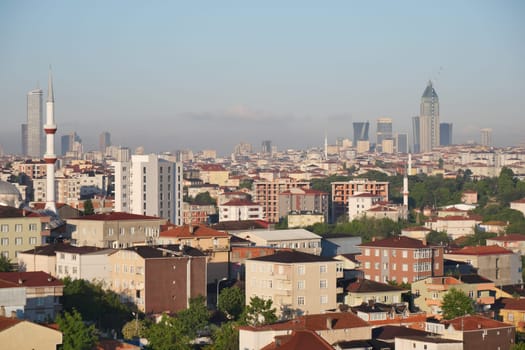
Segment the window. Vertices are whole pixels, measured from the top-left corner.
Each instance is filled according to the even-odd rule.
[[[408,256],[408,251],[407,250],[403,250],[402,255],[403,258],[407,258]]]
[[[298,296],[297,299],[297,304],[300,305],[305,305],[305,297],[303,296]]]
[[[397,265],[398,264],[394,263],[392,265],[392,270],[396,270],[397,269]]]
[[[23,238],[21,237],[16,237],[15,240],[15,245],[22,245],[23,243]]]
[[[298,268],[298,274],[300,275],[304,275],[305,273],[305,266],[303,265],[299,265]]]
[[[370,256],[370,249],[365,249],[364,254],[366,256]]]
[[[365,262],[365,268],[368,269],[370,268],[370,262],[366,261],[368,262]]]
[[[402,271],[408,271],[408,264],[402,264]]]
[[[297,283],[297,289],[305,289],[305,281],[303,280],[299,280]]]
[[[509,312],[508,315],[508,321],[514,321],[514,314],[511,312]]]
[[[380,264],[381,263],[378,262],[374,263],[374,269],[379,270]]]
[[[388,257],[388,250],[384,249],[386,250],[383,250],[383,255],[384,257]]]
[[[392,257],[396,257],[396,253],[397,255],[396,251],[397,250],[392,250]]]
[[[9,245],[9,238],[5,237],[1,238],[1,244],[2,246],[6,246]]]
[[[320,273],[326,273],[327,271],[327,266],[325,265],[320,265]]]
[[[322,289],[326,289],[327,287],[327,280],[320,280],[320,288]]]
[[[9,226],[7,224],[4,224],[0,225],[0,231],[4,233],[5,233],[9,232]]]
[[[29,231],[37,231],[37,225],[35,224],[29,224]]]
[[[323,304],[328,304],[328,296],[326,295],[321,295],[320,298],[320,303]]]
[[[22,232],[22,224],[15,224],[15,232]]]
[[[343,264],[341,263],[337,263],[336,266],[336,272],[343,272],[344,268]]]
[[[375,255],[376,257],[380,255],[379,253],[380,253],[379,249],[375,249]]]

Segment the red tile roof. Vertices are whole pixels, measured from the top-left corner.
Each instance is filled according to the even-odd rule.
[[[16,318],[11,318],[0,316],[0,331],[2,331],[7,329],[21,322],[23,322],[24,321]]]
[[[204,225],[200,224],[198,225],[186,225],[173,227],[165,231],[160,232],[160,237],[174,237],[181,238],[204,237],[230,237],[226,232],[216,230]]]
[[[409,291],[406,289],[395,286],[366,279],[357,278],[356,280],[351,283],[346,287],[346,291],[351,292],[357,293],[382,292],[396,292]]]
[[[502,247],[495,245],[490,246],[467,246],[460,249],[450,251],[449,254],[464,255],[496,255],[509,254],[513,254],[512,251]]]
[[[484,317],[476,315],[466,315],[468,316],[459,317],[451,320],[443,321],[441,322],[446,325],[451,325],[457,330],[469,331],[478,330],[490,329],[505,328],[513,328],[514,326],[509,324],[498,321]]]
[[[35,272],[0,272],[0,280],[1,280],[17,284],[17,285],[25,287],[32,287],[55,286],[63,286],[62,282],[51,275],[41,271],[37,271]]]
[[[24,209],[20,209],[8,206],[1,206],[0,204],[0,218],[12,218],[33,217],[44,217],[47,215],[43,215],[39,213],[29,210]]]
[[[516,233],[514,234],[509,234],[502,236],[490,238],[487,240],[503,241],[501,242],[510,241],[525,241],[525,235],[523,234]]]
[[[287,335],[279,336],[275,337],[275,341],[260,349],[263,350],[272,350],[276,349],[285,350],[332,350],[334,349],[329,343],[316,333],[312,331],[306,330],[295,330],[291,335]]]
[[[255,203],[250,200],[244,199],[240,199],[234,198],[227,202],[222,204],[221,206],[260,206],[259,204]]]
[[[402,229],[402,231],[431,231],[431,229],[421,226],[417,226],[415,227],[407,227]]]
[[[357,247],[383,247],[406,248],[410,248],[414,249],[423,248],[428,248],[433,245],[426,245],[420,240],[404,236],[393,236],[383,239],[361,244]]]
[[[122,212],[112,212],[108,213],[104,213],[85,216],[79,217],[73,220],[100,221],[113,221],[136,220],[162,220],[162,218],[158,217],[141,215]]]
[[[504,298],[500,302],[504,305],[503,309],[508,310],[514,310],[525,311],[525,299]]]

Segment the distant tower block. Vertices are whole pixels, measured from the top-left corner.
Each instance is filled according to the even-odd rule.
[[[44,159],[46,163],[47,179],[47,188],[45,209],[52,211],[56,213],[55,192],[55,164],[57,157],[55,153],[54,144],[55,134],[57,129],[54,118],[54,98],[52,77],[51,68],[49,72],[48,89],[48,96],[46,104],[46,122],[44,126],[44,131],[46,135],[46,152],[44,156]]]
[[[490,128],[484,128],[480,130],[481,134],[481,145],[484,146],[490,147],[493,145],[492,136],[492,129]]]

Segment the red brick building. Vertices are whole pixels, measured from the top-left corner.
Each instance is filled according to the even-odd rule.
[[[406,283],[410,283],[427,277],[443,275],[443,247],[427,244],[423,241],[403,236],[396,236],[361,244],[358,246],[361,250],[361,254],[356,257],[360,264],[360,269],[364,272],[365,278],[380,282],[394,281]]]

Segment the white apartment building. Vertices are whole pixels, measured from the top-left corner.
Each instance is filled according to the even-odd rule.
[[[366,214],[366,211],[373,207],[375,205],[381,200],[381,196],[372,194],[368,192],[360,192],[348,197],[349,222]]]
[[[107,177],[103,174],[75,174],[75,176],[69,177],[59,177],[55,178],[55,198],[58,203],[72,204],[83,198],[88,198],[94,195],[105,195],[107,186]],[[46,202],[47,185],[46,178],[33,179],[34,195],[34,200],[37,202]]]
[[[182,198],[183,194],[182,183],[182,164],[178,162],[172,162],[161,158],[154,154],[148,155],[132,155],[130,162],[114,162],[115,176],[115,211],[151,216],[156,216],[167,219],[177,225],[182,225]]]

